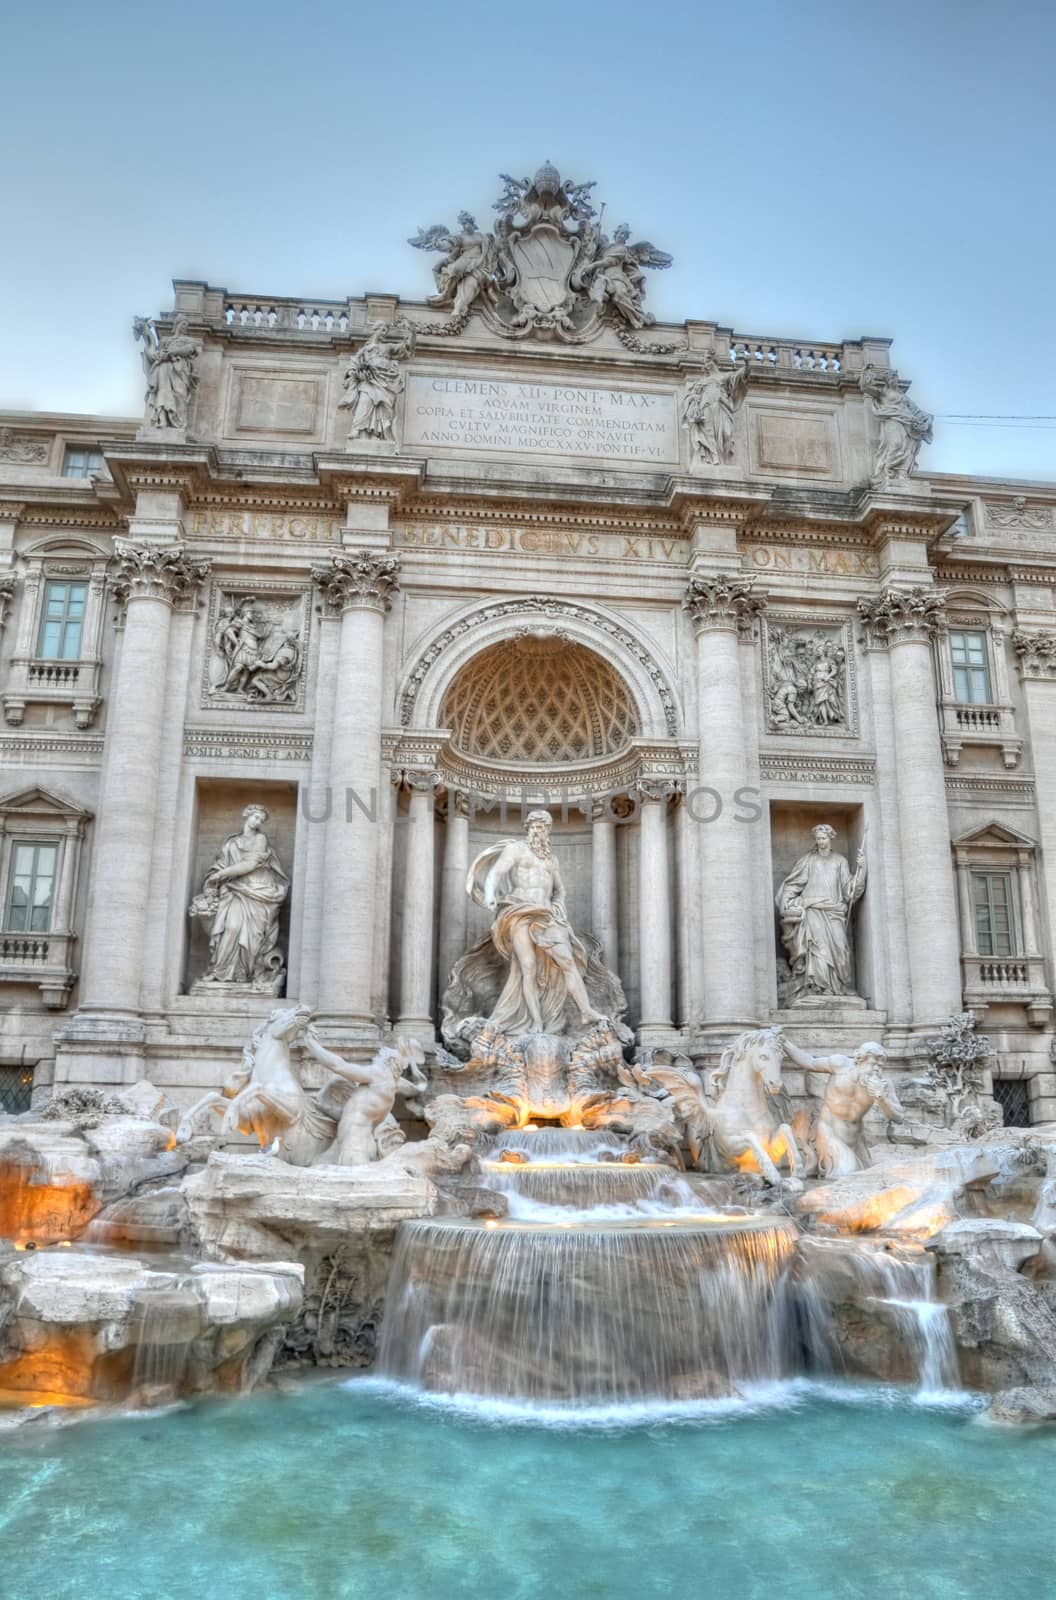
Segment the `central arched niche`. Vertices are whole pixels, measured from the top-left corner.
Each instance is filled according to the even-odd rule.
[[[509,765],[540,765],[588,762],[621,753],[641,732],[638,713],[623,678],[603,657],[576,641],[554,634],[525,632],[484,649],[459,671],[444,695],[440,721],[451,730],[452,747],[467,757]]]

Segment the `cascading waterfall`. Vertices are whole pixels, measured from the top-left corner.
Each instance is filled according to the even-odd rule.
[[[620,1162],[625,1145],[576,1130],[524,1131],[499,1138],[483,1162],[485,1183],[506,1195],[512,1215],[495,1220],[427,1219],[400,1225],[378,1364],[383,1375],[437,1392],[465,1392],[510,1399],[592,1402],[708,1397],[734,1392],[737,1384],[784,1376],[794,1368],[781,1283],[797,1242],[795,1225],[780,1219],[712,1216],[701,1212],[691,1189],[674,1169],[658,1164]],[[504,1152],[526,1159],[503,1162]]]
[[[793,1289],[803,1330],[803,1343],[810,1370],[837,1374],[863,1371],[862,1357],[847,1347],[845,1314],[849,1307],[851,1323],[859,1325],[865,1312],[875,1328],[891,1327],[897,1338],[880,1342],[873,1358],[866,1363],[868,1375],[915,1383],[922,1397],[959,1388],[959,1364],[947,1307],[935,1297],[935,1264],[921,1252],[905,1245],[893,1251],[880,1241],[857,1238],[805,1240],[806,1271],[797,1274]]]
[[[581,1130],[524,1128],[495,1138],[481,1159],[483,1183],[507,1200],[508,1216],[488,1219],[422,1219],[400,1225],[377,1364],[383,1376],[433,1392],[463,1393],[508,1400],[598,1403],[707,1398],[735,1395],[740,1387],[809,1373],[873,1375],[915,1382],[922,1395],[957,1386],[956,1352],[945,1307],[935,1300],[933,1264],[922,1255],[893,1252],[862,1239],[809,1240],[804,1263],[797,1225],[777,1215],[709,1214],[682,1175],[662,1163],[631,1161],[618,1137]],[[859,1320],[864,1307],[876,1325],[894,1328],[897,1372],[868,1371],[849,1360],[841,1309]]]

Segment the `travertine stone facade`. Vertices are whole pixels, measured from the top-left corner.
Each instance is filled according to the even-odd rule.
[[[468,863],[548,803],[573,926],[593,933],[624,985],[640,1042],[711,1060],[736,1029],[779,1019],[807,1051],[883,1040],[897,1069],[914,1071],[924,1036],[965,1003],[984,1013],[999,1078],[1027,1080],[1034,1120],[1056,1116],[1053,1004],[1056,921],[1056,489],[930,474],[914,462],[930,424],[891,369],[886,339],[807,341],[746,335],[705,321],[652,325],[643,271],[669,259],[625,230],[604,236],[587,191],[547,169],[507,192],[496,230],[427,228],[413,242],[440,254],[433,300],[255,298],[180,280],[171,310],[140,326],[150,415],[144,420],[0,414],[0,1069],[32,1068],[39,1093],[53,1081],[122,1082],[144,1073],[186,1102],[220,1083],[274,998],[266,981],[208,982],[210,938],[232,949],[228,913],[274,937],[286,994],[315,1008],[333,1046],[362,1056],[398,1026],[432,1050],[449,969],[489,922],[464,896]],[[867,860],[865,887],[848,912],[854,974],[844,993],[794,998],[774,895],[824,822],[841,857]],[[264,807],[271,868],[254,865],[193,918],[187,915],[249,805]],[[263,919],[258,907],[280,874],[289,886]]]

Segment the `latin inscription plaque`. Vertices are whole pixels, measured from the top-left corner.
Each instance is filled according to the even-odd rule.
[[[473,451],[579,456],[643,465],[679,463],[679,443],[674,394],[655,391],[601,388],[576,384],[514,382],[490,379],[413,374],[408,378],[403,439],[406,446],[435,446]]]

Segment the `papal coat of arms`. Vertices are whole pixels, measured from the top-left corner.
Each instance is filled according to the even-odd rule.
[[[610,319],[623,334],[651,325],[655,319],[643,309],[646,268],[667,268],[673,259],[646,241],[632,243],[629,225],[622,224],[608,237],[589,197],[594,183],[572,183],[548,162],[530,180],[501,175],[505,187],[494,207],[498,215],[493,233],[480,228],[472,214],[461,212],[456,231],[439,224],[422,230],[408,242],[417,248],[442,252],[444,258],[433,267],[438,292],[428,302],[453,312],[442,332],[459,332],[478,309],[492,328],[510,337],[549,336],[575,343],[594,334],[604,320]]]

